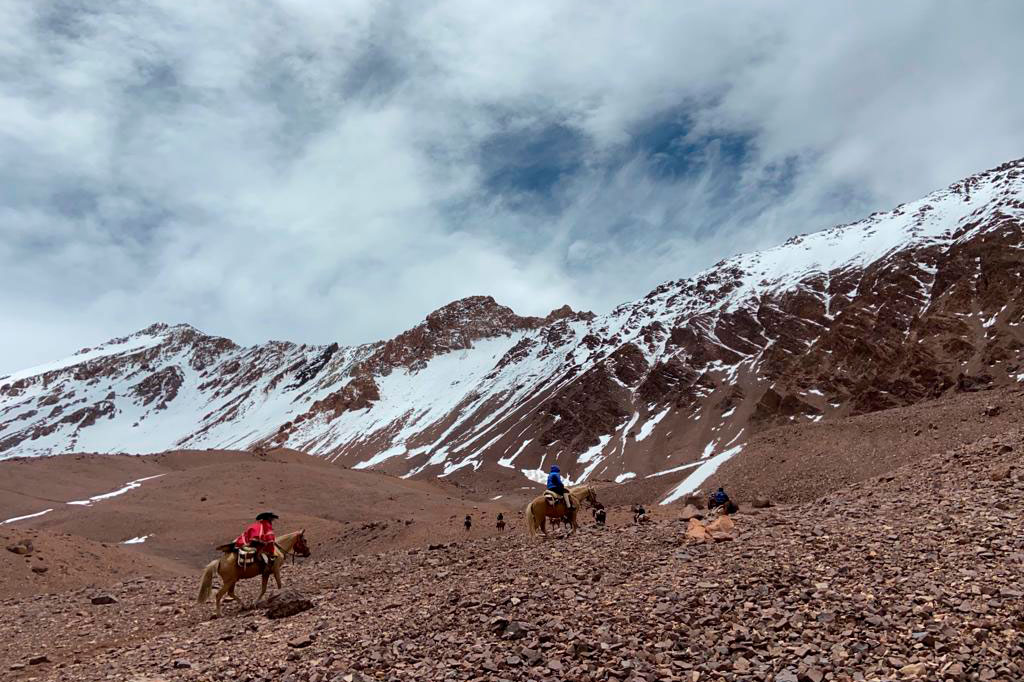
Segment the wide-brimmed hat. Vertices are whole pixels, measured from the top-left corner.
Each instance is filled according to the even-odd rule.
[[[256,520],[260,521],[264,520],[271,521],[278,519],[279,517],[275,514],[271,512],[263,512],[256,516]]]

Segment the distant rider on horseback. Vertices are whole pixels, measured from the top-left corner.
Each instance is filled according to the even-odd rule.
[[[550,472],[547,481],[547,489],[561,496],[563,499],[567,510],[572,509],[571,499],[560,476],[560,468],[556,465],[551,465]]]
[[[722,487],[719,487],[717,491],[710,496],[709,501],[709,509],[726,506],[730,499]]]
[[[245,529],[244,533],[235,539],[235,547],[239,549],[249,546],[255,548],[260,561],[266,570],[272,565],[275,552],[276,535],[271,523],[279,517],[271,512],[263,512],[256,517],[256,521]]]

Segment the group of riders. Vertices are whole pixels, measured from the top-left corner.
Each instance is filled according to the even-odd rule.
[[[264,576],[274,570],[275,560],[285,554],[278,545],[273,523],[279,517],[272,512],[263,512],[239,535],[231,545],[226,545],[223,549],[230,548],[240,566],[255,562]],[[574,501],[562,479],[558,465],[551,465],[546,483],[546,496],[549,504],[557,510],[558,505],[564,505],[564,520],[573,517]],[[708,509],[734,506],[721,486],[708,499]],[[603,506],[596,502],[595,497],[592,511],[596,522],[600,526],[605,526],[606,512]],[[640,524],[648,520],[646,510],[640,505],[633,505],[634,523]],[[505,523],[503,515],[499,513],[497,519],[497,528],[504,531]],[[464,522],[467,532],[471,527],[471,517],[467,515]],[[308,548],[303,555],[308,556]]]
[[[280,517],[271,512],[263,512],[256,516],[255,521],[244,530],[234,541],[234,549],[242,553],[253,553],[256,559],[267,569],[272,565],[275,554],[276,538],[272,522]],[[560,469],[557,465],[552,465],[547,476],[546,489],[552,493],[555,499],[564,504],[567,513],[573,509],[573,501],[562,479]],[[731,500],[720,486],[708,499],[708,510],[726,506]],[[633,505],[634,523],[642,523],[647,520],[647,513],[642,505]],[[597,505],[593,510],[595,521],[603,526],[606,520],[606,512],[602,505]],[[498,528],[503,530],[505,525],[503,514],[499,513],[497,518]],[[471,528],[471,518],[467,514],[464,524],[467,531]]]

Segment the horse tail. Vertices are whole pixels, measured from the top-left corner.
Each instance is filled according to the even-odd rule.
[[[532,501],[526,506],[527,527],[528,531],[531,536],[536,535],[538,531],[538,524],[533,509],[534,502]]]
[[[205,569],[203,575],[200,589],[196,603],[205,603],[208,599],[210,595],[212,587],[213,579],[218,567],[220,559],[215,559],[208,564]]]

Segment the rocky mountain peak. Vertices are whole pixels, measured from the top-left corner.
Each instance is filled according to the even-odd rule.
[[[354,347],[310,347],[278,342],[243,348],[185,325],[158,324],[58,362],[0,378],[0,454],[46,454],[75,448],[102,451],[152,451],[172,447],[259,447],[270,440],[358,467],[380,467],[399,475],[471,476],[482,467],[507,476],[536,480],[542,467],[557,462],[573,481],[607,477],[625,480],[694,468],[695,487],[721,462],[738,454],[757,432],[783,425],[841,418],[1024,380],[1024,160],[1016,160],[862,221],[802,235],[774,248],[733,256],[694,276],[660,285],[643,298],[598,316],[563,306],[542,317],[521,316],[488,296],[468,296],[431,312],[417,325],[386,341]]]

